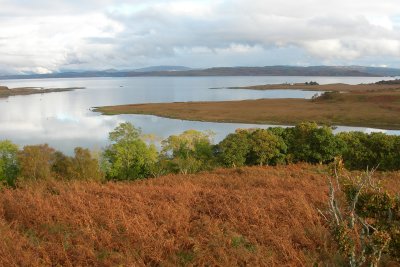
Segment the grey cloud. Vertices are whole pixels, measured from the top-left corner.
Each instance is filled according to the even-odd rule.
[[[29,33],[9,33],[7,42],[0,39],[0,43],[9,42],[14,43],[0,52],[0,64],[5,61],[1,56],[7,53],[29,54],[32,60],[24,61],[19,57],[15,57],[15,67],[19,68],[25,64],[27,68],[44,67],[51,70],[67,67],[86,68],[117,68],[136,67],[149,65],[172,64],[195,66],[237,65],[300,64],[353,64],[376,61],[383,65],[386,60],[390,65],[400,67],[400,61],[392,58],[400,57],[400,6],[396,0],[385,0],[385,3],[369,0],[338,0],[334,1],[302,0],[277,1],[273,0],[177,1],[129,1],[107,0],[56,1],[42,0],[28,2],[20,0],[0,0],[3,13],[14,14],[21,19],[7,23],[8,28],[17,23],[22,30],[22,24],[29,20],[34,26],[32,36],[34,40],[30,48],[20,44],[23,38],[29,38]],[[56,14],[61,14],[68,17],[59,29],[50,22],[58,20]],[[49,51],[42,52],[43,44],[49,45]],[[13,66],[12,57],[8,57],[7,64]],[[42,14],[51,17],[43,23]],[[0,27],[5,23],[0,18]],[[0,29],[0,36],[5,36]],[[28,20],[25,16],[32,16]]]
[[[150,55],[158,51],[166,51],[170,53],[172,47],[189,47],[204,46],[213,51],[219,48],[228,47],[232,44],[260,45],[266,48],[293,45],[311,50],[314,48],[307,43],[322,40],[337,40],[339,44],[338,48],[348,51],[338,51],[336,55],[338,58],[347,57],[346,53],[350,53],[359,48],[361,42],[372,43],[378,38],[396,41],[399,33],[372,24],[362,15],[354,16],[330,16],[298,17],[282,16],[256,13],[252,16],[240,13],[234,16],[217,13],[213,19],[205,18],[196,19],[190,18],[176,18],[164,10],[150,8],[130,16],[111,14],[111,18],[125,25],[125,31],[120,34],[119,48],[123,49],[137,42],[144,44],[147,49],[139,51],[145,55]],[[368,53],[385,54],[384,45],[378,43],[376,46],[380,51],[372,49],[372,45],[362,51]],[[145,29],[152,29],[153,34],[149,34],[143,38],[135,33],[145,31]],[[335,57],[333,49],[327,58]],[[321,56],[318,52],[314,53]]]

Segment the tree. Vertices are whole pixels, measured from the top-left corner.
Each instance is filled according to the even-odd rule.
[[[224,166],[229,167],[240,167],[245,165],[250,149],[250,140],[248,131],[242,130],[237,130],[236,133],[232,133],[226,136],[217,146],[217,155],[219,160]]]
[[[162,142],[162,152],[165,158],[169,158],[175,171],[177,171],[183,174],[191,173],[210,168],[213,164],[213,148],[211,139],[212,133],[205,133],[194,130],[188,130],[179,135],[172,135]]]
[[[19,159],[21,172],[20,173],[20,177],[25,180],[35,180],[33,181],[41,180],[45,180],[51,178],[52,174],[51,170],[54,162],[54,156],[55,150],[46,144],[42,145],[25,146],[22,151],[19,152],[18,157]]]
[[[370,161],[370,167],[378,167],[379,170],[397,170],[400,166],[395,166],[395,162],[397,157],[399,153],[396,147],[396,140],[398,137],[385,134],[385,133],[376,132],[369,134],[368,139],[368,148],[370,152],[371,156]]]
[[[367,168],[377,168],[384,171],[400,169],[400,137],[387,135],[383,133],[374,133],[368,134],[360,132],[349,132],[347,133],[341,133],[337,135],[345,144],[345,148],[343,151],[343,159],[347,168],[361,170]]]
[[[101,172],[99,167],[99,163],[97,159],[93,158],[89,150],[80,147],[76,147],[74,151],[75,152],[75,156],[72,160],[73,173],[75,179],[84,180],[96,180],[98,181],[103,179],[103,176]]]
[[[18,156],[18,146],[12,143],[11,141],[6,140],[0,142],[0,187],[2,183],[9,186],[15,186],[15,182],[19,171]]]
[[[342,132],[337,135],[338,138],[343,141],[345,145],[343,150],[342,155],[346,168],[353,169],[363,169],[370,165],[369,161],[371,156],[369,150],[367,146],[368,140],[368,136],[361,132]]]
[[[127,122],[128,123],[122,123],[109,134],[109,140],[113,143],[103,152],[103,168],[107,176],[107,178],[115,180],[130,180],[148,177],[151,173],[152,165],[156,163],[157,157],[157,151],[154,145],[147,145],[141,138],[141,133],[140,129],[135,128],[131,123]]]
[[[263,129],[257,129],[250,134],[250,149],[249,156],[248,160],[250,164],[256,164],[261,166],[267,164],[275,164],[283,161],[286,153],[287,147],[282,138],[275,135],[270,131]]]
[[[332,129],[326,126],[320,127],[315,123],[306,122],[308,123],[301,123],[292,128],[287,129],[288,133],[286,137],[288,146],[288,152],[292,160],[295,162],[303,161],[313,163],[326,163],[332,161],[335,157],[340,155],[344,146],[343,142],[332,133]]]
[[[65,179],[69,180],[74,178],[74,174],[72,158],[63,154],[62,152],[58,151],[57,150],[54,154],[54,160],[52,166],[52,173],[53,171],[55,177],[59,179]]]

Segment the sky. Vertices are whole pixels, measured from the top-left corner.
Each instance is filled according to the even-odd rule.
[[[0,0],[0,74],[48,73],[71,70],[131,69],[161,65],[179,65],[197,68],[221,66],[252,66],[285,65],[303,66],[318,65],[352,65],[379,66],[400,68],[400,0],[211,0],[141,0],[56,0]]]

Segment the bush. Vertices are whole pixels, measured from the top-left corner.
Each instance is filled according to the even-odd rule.
[[[347,259],[350,266],[378,266],[384,254],[385,255],[399,262],[400,258],[400,202],[399,197],[385,192],[378,182],[373,177],[373,172],[367,172],[357,176],[339,175],[335,172],[335,178],[336,182],[330,182],[330,202],[329,200],[330,213],[329,217],[334,235],[341,253]]]

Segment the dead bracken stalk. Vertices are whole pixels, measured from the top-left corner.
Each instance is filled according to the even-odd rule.
[[[329,176],[329,216],[323,216],[326,220],[330,221],[338,244],[343,256],[347,258],[349,265],[353,267],[362,266],[367,263],[371,266],[378,266],[382,256],[383,251],[388,247],[390,240],[389,234],[383,230],[377,228],[364,217],[359,215],[357,208],[361,195],[369,190],[377,193],[381,193],[381,189],[376,181],[373,177],[377,167],[366,171],[360,175],[355,177],[351,175],[342,175],[338,169],[342,163],[335,159],[333,173],[335,184]],[[348,183],[351,187],[352,192],[349,198],[349,192],[344,192],[339,185],[342,183]]]

